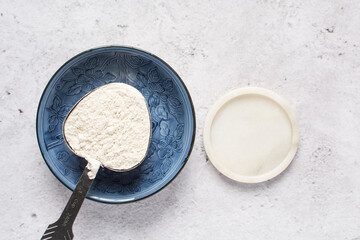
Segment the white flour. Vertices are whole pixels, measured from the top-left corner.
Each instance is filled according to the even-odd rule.
[[[150,119],[146,101],[141,93],[136,89],[129,85],[121,83],[112,83],[104,86],[100,87],[81,100],[69,115],[64,124],[64,135],[69,145],[77,155],[81,156],[88,160],[89,177],[94,178],[101,163],[103,166],[113,170],[125,170],[130,169],[138,165],[146,155],[149,143],[151,130]]]

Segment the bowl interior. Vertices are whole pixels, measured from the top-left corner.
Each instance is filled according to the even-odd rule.
[[[105,47],[87,51],[76,56],[63,65],[54,75],[43,92],[38,108],[37,123],[37,134],[40,149],[47,164],[56,177],[69,188],[73,191],[86,164],[85,160],[73,154],[68,148],[64,142],[61,129],[64,118],[77,101],[93,89],[112,82],[122,82],[132,85],[142,93],[147,101],[152,121],[152,138],[147,156],[140,166],[128,172],[116,172],[101,168],[87,196],[90,199],[108,203],[123,203],[142,199],[160,190],[174,178],[184,165],[191,151],[194,139],[195,129],[195,119],[193,107],[189,93],[177,74],[161,59],[143,51],[126,47]]]

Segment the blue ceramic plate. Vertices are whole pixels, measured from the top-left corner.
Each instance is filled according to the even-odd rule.
[[[37,118],[37,133],[38,143],[44,159],[51,171],[64,185],[73,191],[86,164],[85,160],[73,154],[67,147],[63,140],[62,133],[62,123],[64,118],[75,103],[91,90],[108,83],[115,82],[123,82],[131,85],[138,89],[146,98],[151,115],[152,127],[152,137],[147,157],[140,166],[128,172],[120,173],[101,168],[86,198],[107,203],[126,203],[142,199],[155,193],[165,187],[178,174],[185,164],[191,152],[195,135],[195,117],[194,110],[190,96],[184,84],[174,70],[161,59],[149,53],[134,48],[115,46],[94,49],[81,53],[64,64],[53,76],[44,90],[38,107]]]

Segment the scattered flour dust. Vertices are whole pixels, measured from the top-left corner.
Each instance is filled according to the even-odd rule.
[[[98,88],[85,97],[76,105],[67,118],[64,123],[64,135],[68,144],[77,155],[85,158],[88,162],[87,168],[90,170],[88,176],[94,179],[101,163],[101,165],[112,170],[127,170],[137,166],[143,159],[146,155],[150,139],[151,129],[150,118],[146,102],[142,94],[138,90],[131,86],[123,83],[111,83]]]

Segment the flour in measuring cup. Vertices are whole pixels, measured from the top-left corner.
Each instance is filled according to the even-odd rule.
[[[70,113],[64,124],[64,135],[68,144],[76,154],[88,160],[89,175],[90,179],[95,177],[100,164],[105,167],[110,169],[119,171],[128,170],[139,165],[146,155],[149,144],[151,131],[150,118],[146,102],[143,96],[138,90],[131,86],[123,83],[111,83],[98,88],[81,100]]]

